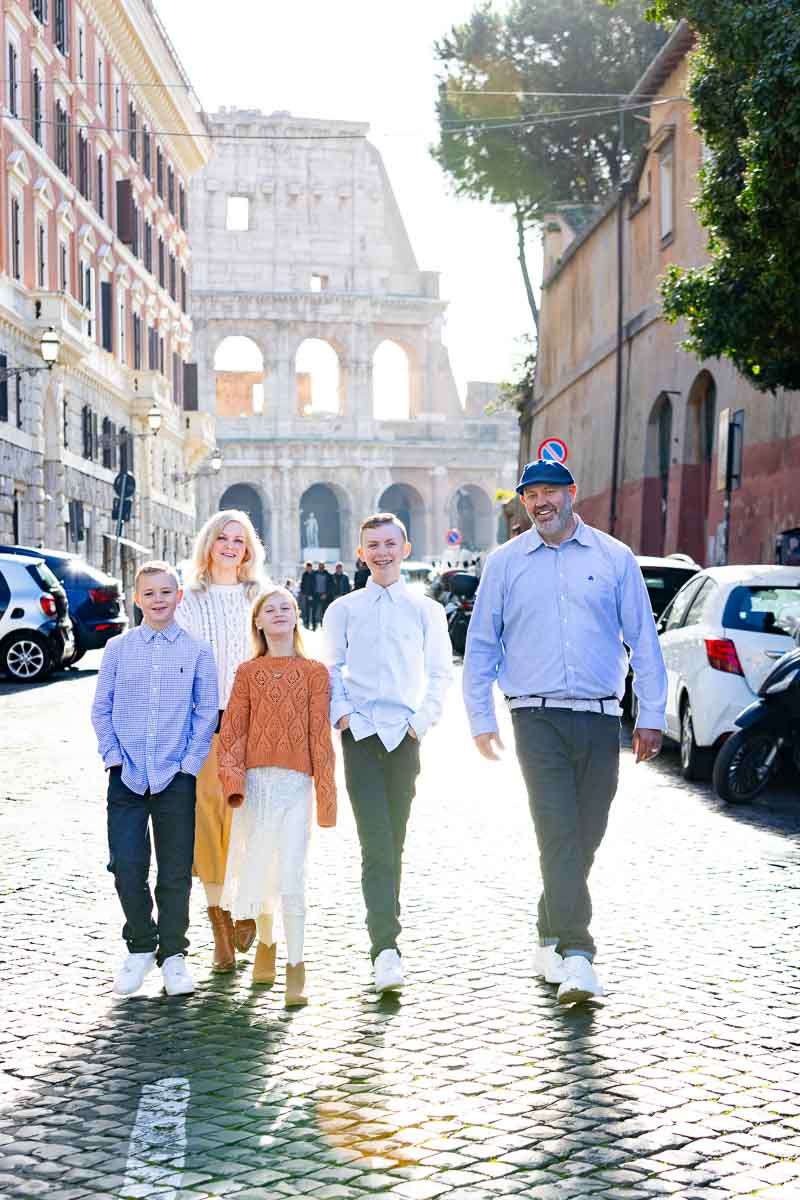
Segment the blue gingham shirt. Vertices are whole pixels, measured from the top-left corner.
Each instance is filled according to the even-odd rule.
[[[463,674],[463,694],[473,736],[497,730],[493,693],[494,682],[507,697],[538,696],[555,699],[594,700],[610,696],[623,697],[628,661],[624,643],[630,647],[635,691],[639,702],[638,727],[664,730],[667,678],[646,585],[634,554],[625,544],[577,519],[575,533],[556,548],[544,542],[534,527],[498,548],[486,560],[469,627]]]
[[[209,752],[218,717],[217,671],[210,645],[196,639],[174,622],[160,632],[144,624],[110,640],[104,650],[92,710],[92,722],[98,738],[99,751],[107,768],[122,764],[122,782],[139,795],[164,791],[179,771],[196,776]]]

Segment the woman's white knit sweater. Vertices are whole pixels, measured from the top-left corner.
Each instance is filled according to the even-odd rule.
[[[217,667],[220,709],[224,709],[227,705],[236,671],[242,662],[253,654],[249,630],[251,603],[242,584],[224,585],[211,585],[204,591],[187,588],[176,611],[176,619],[187,631],[200,640],[210,643]]]

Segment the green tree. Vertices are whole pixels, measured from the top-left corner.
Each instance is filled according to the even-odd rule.
[[[435,46],[441,69],[437,107],[440,129],[439,142],[431,151],[453,183],[457,194],[509,207],[516,226],[519,263],[534,324],[538,332],[539,314],[525,256],[525,237],[557,203],[596,206],[618,184],[621,171],[642,135],[639,126],[628,126],[627,149],[620,140],[619,102],[635,83],[664,40],[664,32],[644,20],[638,0],[621,0],[612,10],[593,0],[515,0],[501,13],[485,0],[465,24],[453,27]]]
[[[685,18],[698,35],[689,88],[696,123],[711,154],[701,173],[696,209],[708,233],[709,262],[700,268],[670,268],[662,284],[666,315],[673,320],[685,318],[688,334],[683,346],[702,357],[727,357],[758,390],[800,389],[800,86],[800,16],[796,0],[656,0],[647,13],[654,20]]]

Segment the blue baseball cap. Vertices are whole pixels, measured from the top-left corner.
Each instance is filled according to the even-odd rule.
[[[563,487],[574,485],[575,481],[570,471],[563,464],[553,461],[540,459],[526,464],[516,490],[517,494],[522,495],[523,491],[526,486],[537,484],[544,484]]]

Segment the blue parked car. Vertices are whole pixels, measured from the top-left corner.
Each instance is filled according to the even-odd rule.
[[[0,552],[43,559],[65,590],[69,604],[69,613],[72,620],[75,642],[75,653],[65,666],[74,664],[89,650],[103,648],[111,637],[125,631],[129,622],[124,607],[124,596],[119,581],[88,564],[77,555],[68,552],[20,546],[1,545]]]

